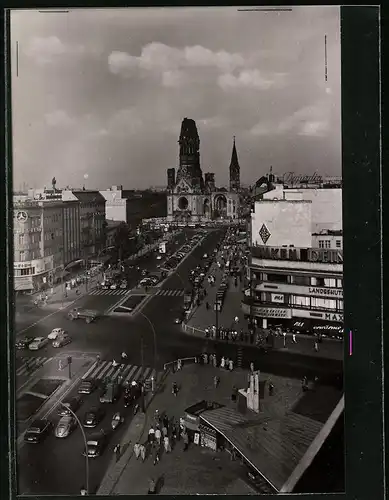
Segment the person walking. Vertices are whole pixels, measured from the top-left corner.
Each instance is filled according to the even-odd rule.
[[[176,382],[174,381],[172,384],[172,394],[176,397],[178,393],[178,387]]]
[[[160,447],[157,447],[157,448],[155,452],[154,463],[154,467],[158,462],[159,464],[160,458]]]
[[[221,360],[220,368],[221,366],[221,368],[225,368],[225,360],[224,355]]]
[[[296,336],[296,335],[294,332],[292,335],[292,341],[295,345],[297,343]]]
[[[217,366],[217,358],[216,354],[213,354],[213,365],[215,369]]]
[[[168,435],[168,431],[166,426],[163,426],[162,430],[162,434],[164,438]]]
[[[165,414],[162,419],[164,427],[169,428],[169,418],[167,414]]]
[[[214,386],[215,390],[219,385],[220,381],[220,378],[216,375],[214,378]]]
[[[318,342],[316,339],[314,342],[314,351],[317,352],[319,351],[319,347]]]
[[[233,361],[231,358],[229,361],[229,368],[230,372],[233,371]]]
[[[114,453],[116,454],[116,462],[118,462],[120,458],[121,450],[120,444],[117,444],[114,449]]]
[[[155,432],[155,436],[158,446],[160,446],[161,442],[161,431],[158,427]]]
[[[151,427],[148,434],[148,441],[151,443],[153,443],[155,439],[155,431],[153,427]]]
[[[183,360],[179,359],[177,361],[177,369],[179,372],[182,368],[182,361]]]
[[[154,479],[152,477],[149,481],[149,485],[148,494],[156,494],[156,483]]]
[[[169,453],[171,451],[171,447],[169,437],[166,435],[164,438],[164,445],[165,453]]]
[[[140,444],[137,442],[134,446],[134,453],[137,460],[138,460],[138,459],[140,455]]]
[[[187,451],[189,446],[189,438],[187,432],[184,432],[183,435],[184,447],[184,451]]]
[[[250,364],[250,372],[253,373],[254,373],[254,364],[252,361]]]
[[[144,462],[146,457],[146,448],[144,444],[141,444],[139,450],[140,450],[140,454],[142,462]]]

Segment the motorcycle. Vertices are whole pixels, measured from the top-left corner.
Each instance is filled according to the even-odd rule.
[[[121,416],[119,412],[117,412],[113,417],[111,423],[112,430],[113,430],[117,429],[120,424],[124,422],[124,418]]]

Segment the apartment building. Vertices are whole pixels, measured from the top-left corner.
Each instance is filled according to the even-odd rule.
[[[277,326],[287,327],[295,331],[312,333],[337,334],[343,330],[343,267],[342,222],[342,191],[339,187],[321,188],[288,188],[281,184],[275,184],[270,187],[260,200],[254,203],[249,229],[251,254],[248,272],[251,286],[247,289],[241,306],[246,317],[257,318],[258,326],[265,328]]]
[[[64,234],[63,219],[64,204],[60,201],[43,201],[31,200],[26,197],[22,199],[17,197],[14,201],[14,285],[16,291],[38,291],[46,285],[50,285],[55,282],[63,267],[63,254],[64,250],[63,239]]]

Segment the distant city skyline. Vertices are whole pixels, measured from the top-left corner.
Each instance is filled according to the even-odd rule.
[[[64,14],[43,14],[36,11],[13,11],[11,15],[13,143],[14,191],[18,190],[24,181],[30,188],[48,186],[55,175],[59,187],[71,186],[101,189],[117,184],[136,189],[166,185],[166,169],[178,165],[178,137],[182,118],[187,117],[195,120],[199,131],[202,172],[216,172],[216,185],[227,186],[233,136],[236,136],[242,184],[251,185],[272,167],[275,174],[292,171],[301,174],[341,176],[340,61],[340,12],[338,7],[297,7],[285,12],[242,12],[233,7],[225,8],[188,8],[77,10]],[[16,58],[19,64],[16,77]]]

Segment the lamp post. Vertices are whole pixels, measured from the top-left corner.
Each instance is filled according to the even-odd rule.
[[[61,405],[69,411],[69,412],[75,419],[82,433],[83,439],[84,440],[85,452],[86,459],[85,464],[85,479],[86,493],[88,496],[89,492],[89,459],[87,451],[87,441],[86,437],[85,432],[79,419],[75,413],[67,406],[60,401],[60,405]]]
[[[154,347],[154,365],[155,371],[157,368],[157,360],[158,362],[157,353],[157,347],[156,332],[154,326],[152,322],[148,317],[149,316],[145,315],[142,311],[139,311],[138,314],[139,314],[144,318],[146,319],[149,324],[151,328],[153,333]],[[142,353],[143,351],[143,341],[142,343]],[[143,358],[143,353],[142,356]]]

